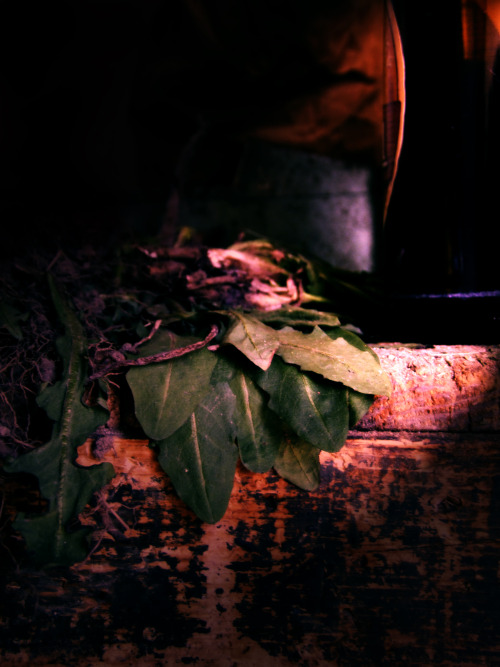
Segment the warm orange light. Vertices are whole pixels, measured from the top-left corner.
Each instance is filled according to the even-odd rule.
[[[405,110],[405,65],[401,38],[396,19],[391,3],[387,1],[384,31],[384,61],[385,65],[384,74],[384,156],[386,165],[387,190],[384,211],[384,219],[385,219],[397,170],[399,158],[402,146]]]
[[[500,0],[484,0],[483,3],[485,6],[485,11],[488,16],[495,27],[498,33],[500,34]]]
[[[495,57],[500,41],[500,0],[462,0],[462,33],[464,56],[465,60],[482,60],[488,62]]]

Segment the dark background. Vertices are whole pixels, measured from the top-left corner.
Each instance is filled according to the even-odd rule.
[[[406,85],[407,99],[404,140],[399,172],[391,205],[386,245],[387,265],[413,292],[494,290],[500,288],[500,273],[497,268],[495,242],[499,220],[497,190],[500,180],[498,157],[500,153],[499,132],[500,126],[499,83],[500,69],[497,56],[490,87],[485,96],[485,67],[482,61],[465,61],[463,57],[460,2],[451,0],[425,5],[397,0],[394,4],[402,36],[406,65]]]
[[[92,243],[128,229],[154,232],[159,225],[174,183],[180,155],[198,126],[198,106],[224,108],[226,94],[229,123],[232,112],[271,92],[256,81],[254,89],[240,86],[236,70],[223,72],[217,86],[204,88],[196,73],[198,44],[186,27],[187,15],[180,2],[106,0],[98,2],[0,2],[0,197],[3,253],[10,253],[22,244],[67,235]],[[493,236],[497,225],[496,189],[498,182],[498,87],[495,83],[486,100],[482,92],[482,64],[464,63],[461,50],[460,1],[448,0],[427,7],[401,0],[394,3],[403,38],[407,70],[407,108],[404,146],[384,238],[384,268],[404,292],[418,293],[499,289]],[[193,62],[193,76],[178,82],[166,71],[178,57]],[[276,12],[286,12],[287,3],[276,3]],[[490,108],[489,125],[484,122],[486,105]]]

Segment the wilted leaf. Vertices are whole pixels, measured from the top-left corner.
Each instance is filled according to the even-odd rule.
[[[391,390],[390,380],[382,369],[376,356],[354,333],[346,331],[338,327],[331,330],[327,334],[317,327],[308,335],[288,327],[275,332],[279,335],[279,347],[277,352],[286,362],[300,366],[304,370],[313,371],[332,381],[339,382],[360,392],[364,393],[382,395],[389,395]]]
[[[232,489],[238,454],[238,450],[234,441],[234,428],[233,417],[235,406],[235,397],[227,383],[221,383],[214,387],[212,391],[204,397],[188,420],[172,435],[158,443],[160,448],[159,459],[160,464],[170,478],[179,496],[203,521],[214,523],[222,517],[226,509]]]
[[[270,251],[267,255],[257,252],[256,245],[246,244],[236,244],[226,249],[216,248],[212,248],[207,251],[208,257],[214,267],[231,269],[236,267],[242,269],[249,275],[256,277],[269,277],[279,275],[287,275],[288,271],[280,266]],[[261,243],[258,249],[262,249]]]
[[[233,311],[231,314],[231,324],[222,342],[225,344],[230,344],[236,347],[256,365],[263,370],[269,368],[274,355],[280,344],[276,331],[264,324],[254,317]]]
[[[216,356],[205,347],[175,359],[146,366],[130,368],[126,377],[134,398],[136,416],[146,434],[154,440],[163,440],[176,431],[186,420],[201,400],[210,389],[210,378],[217,360]],[[188,345],[198,340],[190,337],[180,337],[168,331],[157,332],[153,339],[141,348],[141,356],[146,356]]]
[[[319,485],[320,477],[319,450],[304,440],[292,436],[288,436],[283,438],[278,455],[274,464],[274,468],[280,476],[305,490],[314,490]]]
[[[230,386],[236,397],[235,432],[242,462],[248,469],[254,472],[265,472],[271,468],[275,460],[282,437],[281,427],[276,416],[267,406],[267,398],[260,388],[256,386],[249,376],[239,369],[230,384]]]
[[[103,409],[85,407],[81,402],[86,376],[86,343],[81,326],[73,312],[51,281],[51,291],[56,308],[66,330],[65,337],[59,340],[58,349],[64,362],[64,379],[56,385],[48,388],[40,395],[39,402],[55,422],[51,440],[45,445],[34,449],[16,460],[5,469],[9,472],[24,472],[38,476],[41,494],[48,502],[48,512],[42,515],[28,516],[20,513],[13,524],[23,535],[35,561],[45,564],[69,565],[84,558],[87,552],[86,538],[88,534],[87,529],[68,531],[68,522],[79,515],[95,492],[110,480],[114,474],[111,464],[102,464],[88,468],[80,468],[74,465],[78,447],[101,425],[105,423],[107,416]]]
[[[275,358],[268,372],[255,372],[255,380],[270,396],[269,406],[300,437],[320,449],[332,452],[337,451],[343,446],[348,430],[348,421],[347,388],[340,384],[325,381],[320,377],[315,378],[308,374],[301,372],[297,367],[284,363],[280,358]]]

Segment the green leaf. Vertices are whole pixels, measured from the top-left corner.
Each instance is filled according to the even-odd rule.
[[[254,472],[265,472],[271,468],[277,455],[282,437],[281,426],[276,416],[267,406],[268,399],[260,388],[256,386],[249,376],[239,369],[229,385],[236,396],[236,410],[235,414],[236,436],[242,462],[248,469]]]
[[[219,348],[216,353],[217,362],[211,377],[211,384],[215,386],[217,384],[221,382],[231,383],[241,368],[245,359],[240,356],[237,352],[229,348]]]
[[[269,368],[275,353],[279,346],[278,332],[258,320],[255,317],[232,311],[230,315],[232,320],[229,328],[222,342],[224,344],[230,344],[234,346],[256,365],[263,370]]]
[[[305,490],[314,490],[319,485],[320,477],[319,450],[304,440],[291,436],[286,436],[283,439],[274,467],[276,471],[280,476]]]
[[[74,313],[49,277],[52,297],[59,316],[65,327],[65,335],[57,344],[64,363],[64,372],[62,381],[51,387],[46,388],[39,397],[39,402],[55,422],[51,441],[22,456],[5,468],[9,472],[24,472],[38,476],[42,496],[49,502],[47,514],[32,516],[18,514],[13,527],[20,530],[35,561],[42,564],[69,565],[84,558],[87,552],[86,538],[88,533],[86,529],[69,530],[68,525],[85,507],[94,493],[113,477],[114,471],[110,464],[102,464],[88,468],[80,468],[74,465],[77,454],[77,449],[98,427],[106,422],[107,414],[103,409],[85,407],[81,401],[87,370],[85,355],[87,348],[83,330]]]
[[[303,439],[320,449],[331,452],[338,451],[343,445],[348,432],[349,418],[347,399],[347,388],[338,383],[327,382],[320,377],[316,378],[300,371],[297,367],[284,363],[280,358],[275,358],[268,372],[255,372],[256,382],[270,395],[269,407],[297,434]]]
[[[327,334],[317,327],[309,334],[302,333],[289,327],[277,331],[280,343],[277,352],[286,362],[300,366],[304,370],[313,371],[332,381],[341,383],[357,391],[364,393],[382,395],[389,395],[391,390],[390,380],[381,367],[377,357],[354,333],[346,331],[339,327],[331,330]]]
[[[22,330],[19,324],[22,321],[26,321],[28,317],[28,313],[22,313],[15,307],[3,301],[0,301],[0,327],[4,327],[18,341],[22,340],[23,336]]]
[[[353,428],[363,417],[374,402],[374,396],[369,394],[365,394],[349,389],[348,394],[349,420],[349,428]]]
[[[341,324],[338,318],[334,313],[323,312],[315,310],[289,306],[284,306],[276,310],[265,312],[254,312],[253,316],[265,323],[292,327],[305,326],[319,326],[334,327]]]
[[[215,523],[224,515],[232,489],[238,454],[238,450],[234,441],[234,423],[235,397],[227,383],[219,383],[210,393],[206,395],[185,423],[174,433],[167,438],[159,442],[159,462],[163,469],[169,476],[179,496],[204,522]]]
[[[153,440],[163,440],[172,434],[183,424],[210,389],[210,379],[217,360],[216,355],[204,347],[180,357],[163,362],[140,367],[134,367],[129,370],[126,377],[134,398],[136,416],[146,434]],[[161,331],[149,342],[141,347],[141,356],[146,356],[188,345],[198,340],[190,337],[180,337],[168,331]]]
[[[49,418],[53,421],[57,421],[61,419],[66,391],[66,382],[62,380],[54,382],[54,384],[45,386],[36,399],[37,404],[44,410]],[[55,343],[60,353],[62,352],[62,347],[63,339],[60,339]],[[60,354],[63,359],[65,354]]]

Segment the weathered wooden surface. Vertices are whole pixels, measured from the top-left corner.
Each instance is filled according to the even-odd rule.
[[[358,428],[370,430],[395,431],[491,432],[500,431],[500,346],[437,346],[419,349],[395,345],[374,347],[382,366],[391,377],[393,392],[390,398],[380,397]]]
[[[94,508],[82,520],[96,527],[94,550],[87,560],[69,569],[41,573],[23,566],[3,573],[0,630],[0,665],[195,665],[220,666],[434,665],[487,666],[500,664],[499,560],[500,556],[500,434],[490,426],[481,433],[470,429],[478,422],[470,421],[454,433],[434,429],[352,432],[346,445],[337,455],[322,454],[322,485],[313,493],[298,490],[271,473],[257,476],[239,468],[228,512],[215,526],[201,523],[176,497],[145,440],[117,440],[106,455],[119,473]],[[444,411],[439,386],[451,392],[449,383],[438,381],[427,391],[440,414],[454,415],[459,411]],[[415,375],[431,351],[417,349],[408,353],[415,360]],[[395,391],[388,414],[395,420],[400,378],[394,371]],[[481,403],[476,389],[461,412],[474,412]],[[81,447],[79,462],[84,466],[93,460],[89,446]],[[468,368],[471,357],[454,358]],[[495,349],[482,352],[498,360]],[[465,392],[476,385],[473,374]],[[408,420],[413,418],[407,401]]]

